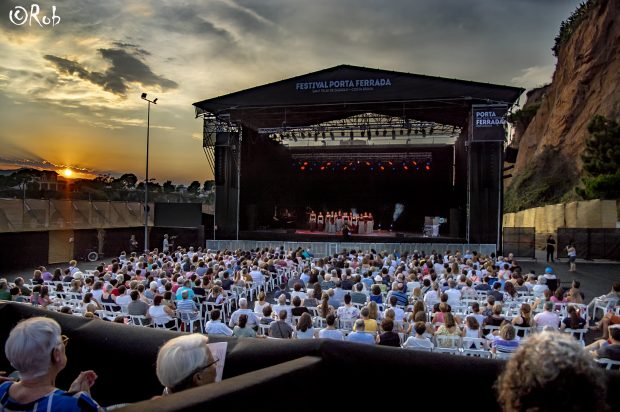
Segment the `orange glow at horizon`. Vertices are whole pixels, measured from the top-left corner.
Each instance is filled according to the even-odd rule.
[[[66,178],[72,178],[74,173],[71,169],[67,168],[66,168],[62,170],[62,175]]]

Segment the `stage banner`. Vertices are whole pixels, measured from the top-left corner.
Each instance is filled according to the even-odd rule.
[[[508,107],[504,105],[472,105],[471,134],[471,142],[505,142],[505,137],[506,115]]]

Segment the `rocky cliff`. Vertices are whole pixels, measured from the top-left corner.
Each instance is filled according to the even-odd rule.
[[[528,94],[528,101],[523,110],[529,109],[533,116],[524,131],[517,124],[515,141],[519,150],[512,178],[506,185],[506,211],[514,211],[541,205],[575,199],[574,188],[579,185],[582,166],[580,157],[588,137],[587,126],[593,116],[599,114],[611,119],[620,120],[620,0],[589,0],[587,4],[587,12],[577,25],[571,28],[570,34],[556,49],[558,59],[551,84]]]

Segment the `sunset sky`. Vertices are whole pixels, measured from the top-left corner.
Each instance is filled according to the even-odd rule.
[[[42,0],[33,2],[0,0],[0,170],[25,166],[61,170],[67,166],[91,175],[131,173],[144,177],[147,104],[139,98],[142,91],[160,99],[151,111],[151,146],[150,175],[160,182],[170,179],[179,184],[211,178],[202,148],[201,121],[194,118],[193,102],[341,64],[346,64],[533,88],[550,81],[555,62],[551,49],[560,24],[579,5],[577,0],[389,0],[140,0]],[[34,21],[18,26],[8,18],[17,5],[30,9],[32,3],[40,5],[40,15],[51,15],[53,5],[61,23],[43,28]]]

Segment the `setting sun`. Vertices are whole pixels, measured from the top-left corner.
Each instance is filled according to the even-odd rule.
[[[66,168],[62,170],[62,172],[63,176],[67,178],[71,178],[73,175],[73,171],[71,169],[67,168]]]

